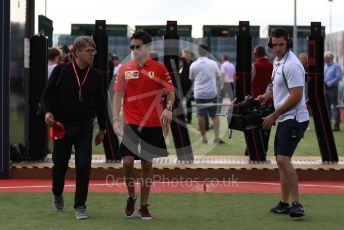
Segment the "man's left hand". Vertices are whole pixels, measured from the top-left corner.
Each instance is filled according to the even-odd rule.
[[[162,117],[161,115],[162,120],[162,124],[165,125],[169,125],[171,123],[172,119],[172,111],[168,110],[169,109],[164,109],[162,113]]]

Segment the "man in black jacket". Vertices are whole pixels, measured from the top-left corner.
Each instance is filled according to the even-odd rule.
[[[73,144],[75,149],[76,181],[76,189],[74,203],[75,215],[76,219],[84,219],[88,218],[86,211],[86,204],[91,166],[92,152],[93,123],[96,115],[98,119],[100,129],[95,138],[95,144],[100,144],[103,140],[106,132],[105,125],[105,113],[106,104],[103,89],[103,79],[101,73],[95,69],[92,65],[96,51],[94,42],[91,37],[82,36],[75,39],[73,46],[73,62],[70,64],[56,66],[44,90],[42,100],[45,113],[45,121],[48,127],[54,127],[57,121],[62,123],[65,129],[65,133],[64,137],[58,140],[54,140],[52,178],[53,181],[52,190],[54,197],[53,201],[56,211],[63,211],[64,207],[64,202],[62,194],[64,187],[65,174],[68,168],[68,164],[71,154]]]

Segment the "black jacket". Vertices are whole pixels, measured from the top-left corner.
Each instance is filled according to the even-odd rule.
[[[105,130],[106,103],[104,93],[104,80],[102,75],[99,71],[92,67],[91,67],[87,78],[82,87],[82,102],[79,101],[79,88],[72,64],[68,64],[63,67],[63,64],[55,67],[51,75],[43,92],[42,99],[43,107],[45,112],[51,112],[54,116],[54,120],[61,122],[64,124],[76,124],[91,121],[93,121],[96,115],[98,120],[99,126],[101,130]],[[82,82],[87,71],[87,68],[83,70],[78,67],[76,63],[75,64],[76,69],[80,78],[80,82]],[[64,68],[62,76],[60,76],[61,68]],[[56,84],[59,78],[61,78],[57,86]]]

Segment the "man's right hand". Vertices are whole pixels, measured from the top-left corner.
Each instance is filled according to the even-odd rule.
[[[123,127],[119,120],[118,119],[114,119],[116,120],[113,120],[113,127],[114,131],[117,136],[123,136]]]
[[[48,111],[45,115],[45,122],[48,127],[54,127],[54,125],[55,123],[53,114],[49,112]]]

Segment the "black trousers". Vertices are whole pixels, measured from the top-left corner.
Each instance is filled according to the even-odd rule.
[[[75,150],[76,183],[76,188],[74,200],[74,208],[79,207],[86,207],[86,202],[87,198],[92,156],[92,147],[93,125],[92,121],[86,123],[69,125],[65,123],[65,136],[60,140],[54,141],[54,146],[52,158],[53,162],[52,175],[53,182],[52,189],[53,194],[59,196],[63,193],[65,181],[65,175],[68,168],[68,164],[71,154],[72,147],[74,144]]]

